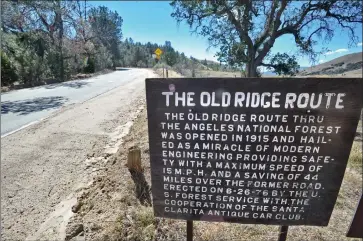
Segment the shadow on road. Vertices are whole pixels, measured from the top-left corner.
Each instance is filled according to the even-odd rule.
[[[86,86],[90,85],[90,83],[83,80],[77,80],[75,81],[73,80],[65,82],[58,82],[55,80],[49,80],[46,82],[41,83],[25,84],[20,84],[10,87],[10,90],[18,90],[27,88],[32,90],[37,89],[45,88],[46,89],[53,89],[59,87],[67,87],[72,88],[79,89]],[[11,93],[12,92],[8,92],[4,93],[1,93],[1,95],[3,95]]]
[[[47,89],[53,89],[59,87],[67,87],[72,88],[79,89],[86,86],[90,85],[90,83],[85,81],[68,81],[70,82],[65,82],[53,84],[42,86],[43,87]]]
[[[118,67],[117,66],[116,71],[127,71],[131,69],[126,68]]]
[[[63,105],[68,99],[60,96],[56,96],[52,97],[41,97],[33,99],[28,100],[14,101],[6,101],[1,103],[1,114],[14,113],[22,115],[26,115],[31,113],[50,109],[54,109],[59,107]]]

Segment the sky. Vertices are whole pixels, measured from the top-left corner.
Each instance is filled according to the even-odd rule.
[[[117,11],[123,19],[123,23],[122,30],[124,39],[131,37],[134,41],[143,43],[150,42],[159,44],[163,44],[167,41],[171,41],[172,46],[179,52],[183,52],[188,56],[192,56],[199,59],[218,60],[214,56],[217,50],[212,48],[207,50],[209,46],[206,38],[195,34],[191,34],[189,26],[185,23],[181,23],[178,25],[174,18],[170,17],[173,10],[168,1],[89,1],[90,4],[96,6],[102,5],[107,7],[113,11]],[[322,63],[347,54],[362,51],[362,29],[357,27],[357,34],[359,37],[358,45],[349,47],[348,46],[349,39],[347,34],[343,34],[338,31],[332,40],[328,44],[324,43],[318,43],[317,48],[325,47],[331,50],[319,57],[319,62]],[[284,36],[276,40],[271,53],[284,52],[292,54],[297,50],[295,42],[291,36]],[[307,57],[299,57],[298,61],[300,65],[305,67],[312,66]]]

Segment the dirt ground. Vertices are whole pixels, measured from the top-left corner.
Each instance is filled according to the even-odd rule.
[[[78,200],[79,206],[78,210],[72,221],[73,226],[82,226],[84,231],[76,238],[71,240],[182,240],[186,240],[186,222],[168,219],[154,218],[152,206],[149,204],[147,196],[151,195],[147,190],[151,187],[150,178],[149,151],[147,129],[147,117],[145,107],[139,115],[118,151],[104,166],[102,174],[95,178],[93,183]],[[362,163],[361,142],[362,128],[360,123],[357,133],[357,137],[354,143],[345,176],[329,225],[325,227],[298,226],[289,228],[287,240],[324,240],[328,241],[353,240],[345,237],[359,199],[362,188]],[[277,240],[279,226],[253,225],[247,225],[198,221],[194,223],[194,241],[259,240]],[[143,188],[140,196],[139,180],[135,182],[126,165],[128,149],[136,147],[140,148],[144,173]]]
[[[168,72],[168,77],[171,78],[178,78],[183,77],[182,75],[174,71],[169,69]],[[165,76],[166,78],[166,71],[164,68],[164,76],[163,73],[163,69],[161,68],[157,69],[154,71],[161,77]]]

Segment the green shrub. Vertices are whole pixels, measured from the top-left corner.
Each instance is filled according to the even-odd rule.
[[[111,69],[116,66],[114,66],[112,58],[112,54],[108,51],[106,47],[102,46],[97,48],[97,52],[94,56],[95,71],[98,71],[106,69]]]
[[[85,67],[84,68],[84,72],[87,73],[94,73],[95,71],[95,62],[94,58],[91,57],[87,59],[87,63]]]
[[[16,81],[18,80],[18,76],[17,76],[15,68],[5,53],[1,51],[1,86],[6,86],[10,85]]]

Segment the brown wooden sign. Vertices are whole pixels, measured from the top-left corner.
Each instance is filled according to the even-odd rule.
[[[251,224],[300,225],[314,225],[323,226],[328,224],[343,177],[358,121],[362,100],[362,79],[282,78],[245,78],[241,79],[205,78],[184,79],[146,79],[146,86],[154,214],[159,217],[194,220],[235,222]]]

